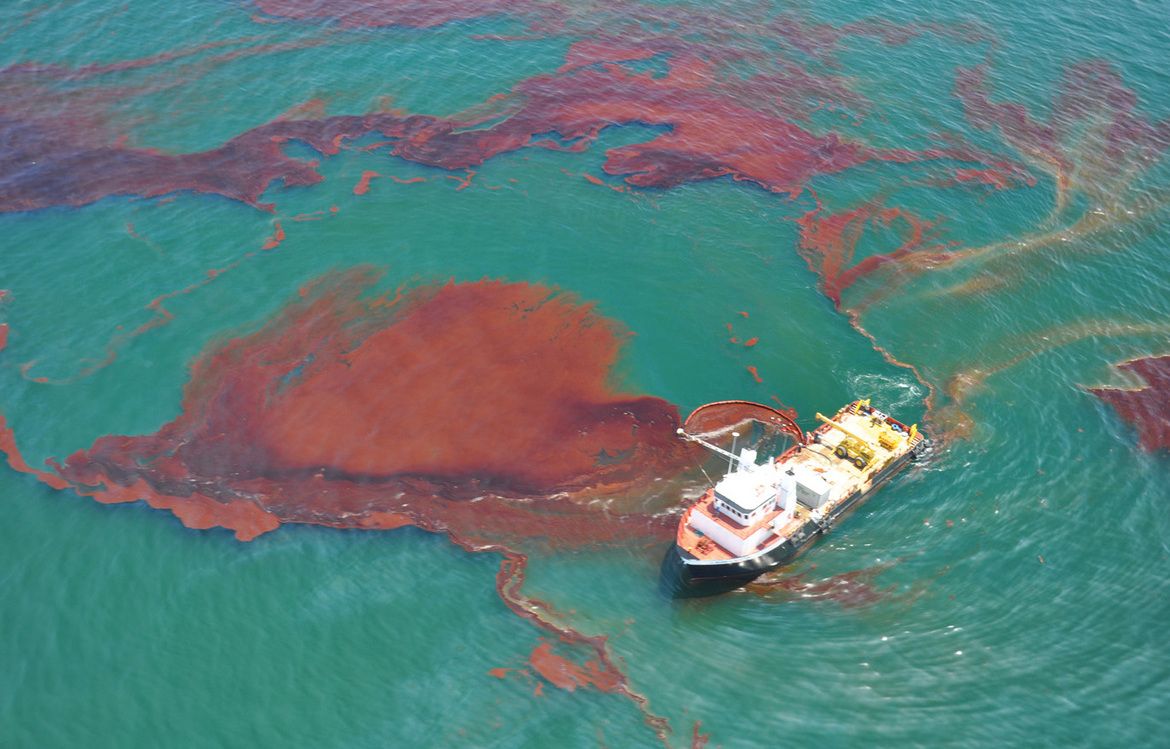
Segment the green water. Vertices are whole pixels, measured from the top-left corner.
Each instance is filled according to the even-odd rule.
[[[1170,350],[1170,276],[1165,267],[1164,209],[1144,218],[979,265],[1007,285],[964,297],[944,293],[975,270],[923,275],[866,310],[861,320],[879,343],[940,387],[956,374],[1018,362],[993,374],[961,404],[975,423],[969,438],[942,444],[924,465],[898,478],[791,570],[813,581],[876,566],[877,601],[857,605],[791,592],[674,603],[657,593],[659,548],[610,548],[534,556],[524,591],[549,602],[583,633],[607,635],[631,682],[686,746],[696,719],[717,746],[1159,746],[1170,721],[1170,481],[1170,456],[1138,451],[1133,430],[1082,388],[1115,381],[1110,363]],[[489,159],[464,191],[441,171],[355,148],[320,160],[320,185],[267,190],[277,216],[217,196],[111,197],[88,206],[2,214],[1,315],[11,331],[0,361],[0,407],[31,464],[86,448],[101,434],[149,434],[177,415],[189,365],[209,343],[258,326],[306,282],[328,270],[368,263],[387,268],[384,283],[491,278],[545,282],[575,293],[633,332],[618,369],[622,388],[691,407],[710,400],[779,398],[805,415],[865,396],[906,420],[922,420],[927,389],[906,369],[889,364],[828,300],[797,250],[796,218],[813,205],[725,179],[622,194],[588,183],[580,173],[600,174],[605,149],[652,138],[646,127],[611,128],[583,153],[526,149]],[[651,746],[659,743],[631,700],[589,688],[561,692],[532,675],[489,676],[491,668],[521,669],[546,634],[510,611],[494,592],[498,555],[465,553],[437,534],[285,527],[245,545],[223,530],[193,531],[142,504],[103,506],[4,467],[0,486],[0,747],[299,746]],[[137,90],[107,105],[104,126],[141,146],[179,152],[208,148],[316,97],[330,114],[367,112],[383,94],[408,111],[449,115],[560,64],[572,34],[517,41],[524,24],[506,15],[426,29],[341,29],[323,23],[256,23],[246,2],[138,3],[119,9],[88,1],[0,8],[0,66],[31,61],[76,65],[131,59],[226,38],[321,44],[201,66],[179,60],[76,85]],[[1064,66],[1091,57],[1113,61],[1148,118],[1170,116],[1170,80],[1162,69],[1170,37],[1159,5],[862,4],[800,10],[835,25],[859,18],[981,22],[998,43],[963,43],[930,33],[894,49],[870,39],[849,39],[839,56],[841,72],[874,106],[858,131],[878,146],[923,147],[941,126],[1014,157],[997,135],[972,129],[952,93],[955,67],[988,61],[994,99],[1024,102],[1040,115],[1052,108]],[[922,185],[917,165],[869,164],[812,182],[818,194],[839,209],[879,194],[939,223],[960,248],[1027,239],[1043,232],[1057,189],[1042,170],[1033,189],[947,192]],[[174,321],[121,343],[117,336],[152,319],[149,302],[240,261],[209,284],[165,302]],[[1132,178],[1118,202],[1136,204],[1166,186],[1167,166],[1158,156]],[[406,186],[381,177],[363,197],[352,190],[364,170],[430,180]],[[288,234],[277,250],[246,257],[271,235],[276,217]],[[1072,328],[1096,331],[1047,347],[1039,336]],[[761,343],[750,349],[729,345],[726,324]],[[114,363],[75,380],[114,343]],[[870,233],[871,252],[893,249],[896,237]],[[293,222],[291,216],[318,211],[322,220]]]

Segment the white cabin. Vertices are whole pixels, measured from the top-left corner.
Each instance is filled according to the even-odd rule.
[[[796,490],[791,487],[792,477],[785,474],[771,461],[761,465],[755,465],[755,450],[745,449],[740,452],[737,468],[724,476],[714,487],[713,510],[725,519],[731,528],[701,513],[695,513],[691,520],[694,527],[733,555],[740,556],[748,554],[790,520],[795,509]],[[770,514],[774,516],[771,521],[761,524]]]

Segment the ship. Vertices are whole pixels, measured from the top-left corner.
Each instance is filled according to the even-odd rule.
[[[869,399],[852,401],[830,417],[817,413],[818,427],[806,435],[791,415],[764,405],[741,401],[726,401],[705,405],[694,411],[677,431],[682,439],[698,443],[727,460],[727,472],[686,509],[679,521],[675,543],[664,561],[664,575],[669,575],[668,587],[676,597],[717,594],[743,586],[764,573],[788,563],[829,532],[834,525],[866,501],[883,484],[924,451],[928,442],[916,424],[909,426],[872,406]],[[712,412],[725,415],[734,412],[739,429],[748,423],[770,425],[787,438],[780,454],[760,460],[760,440],[736,450],[739,432],[734,430],[731,451],[714,444],[715,435],[699,428]]]

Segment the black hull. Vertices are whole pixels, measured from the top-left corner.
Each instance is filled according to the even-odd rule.
[[[885,482],[917,455],[920,450],[915,450],[888,466],[875,476],[869,490],[856,492],[839,505],[825,518],[820,521],[808,520],[788,539],[757,556],[723,562],[700,562],[676,545],[668,551],[662,566],[662,588],[675,598],[710,596],[726,592],[741,587],[767,572],[789,563],[829,531],[833,525],[859,507]]]
[[[662,566],[663,588],[675,598],[698,597],[715,595],[740,588],[765,573],[791,561],[815,541],[819,533],[814,524],[808,523],[799,530],[804,535],[808,526],[815,526],[800,542],[790,539],[764,554],[747,560],[714,564],[698,565],[683,557],[687,554],[676,546],[668,550]]]

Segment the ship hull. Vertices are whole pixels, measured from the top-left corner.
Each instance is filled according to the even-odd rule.
[[[715,595],[741,587],[765,573],[787,564],[809,548],[837,522],[843,519],[859,507],[883,484],[920,453],[921,447],[894,461],[874,477],[865,489],[856,491],[820,521],[809,519],[787,538],[748,557],[716,561],[698,560],[676,544],[668,552],[662,566],[662,588],[677,598]]]

